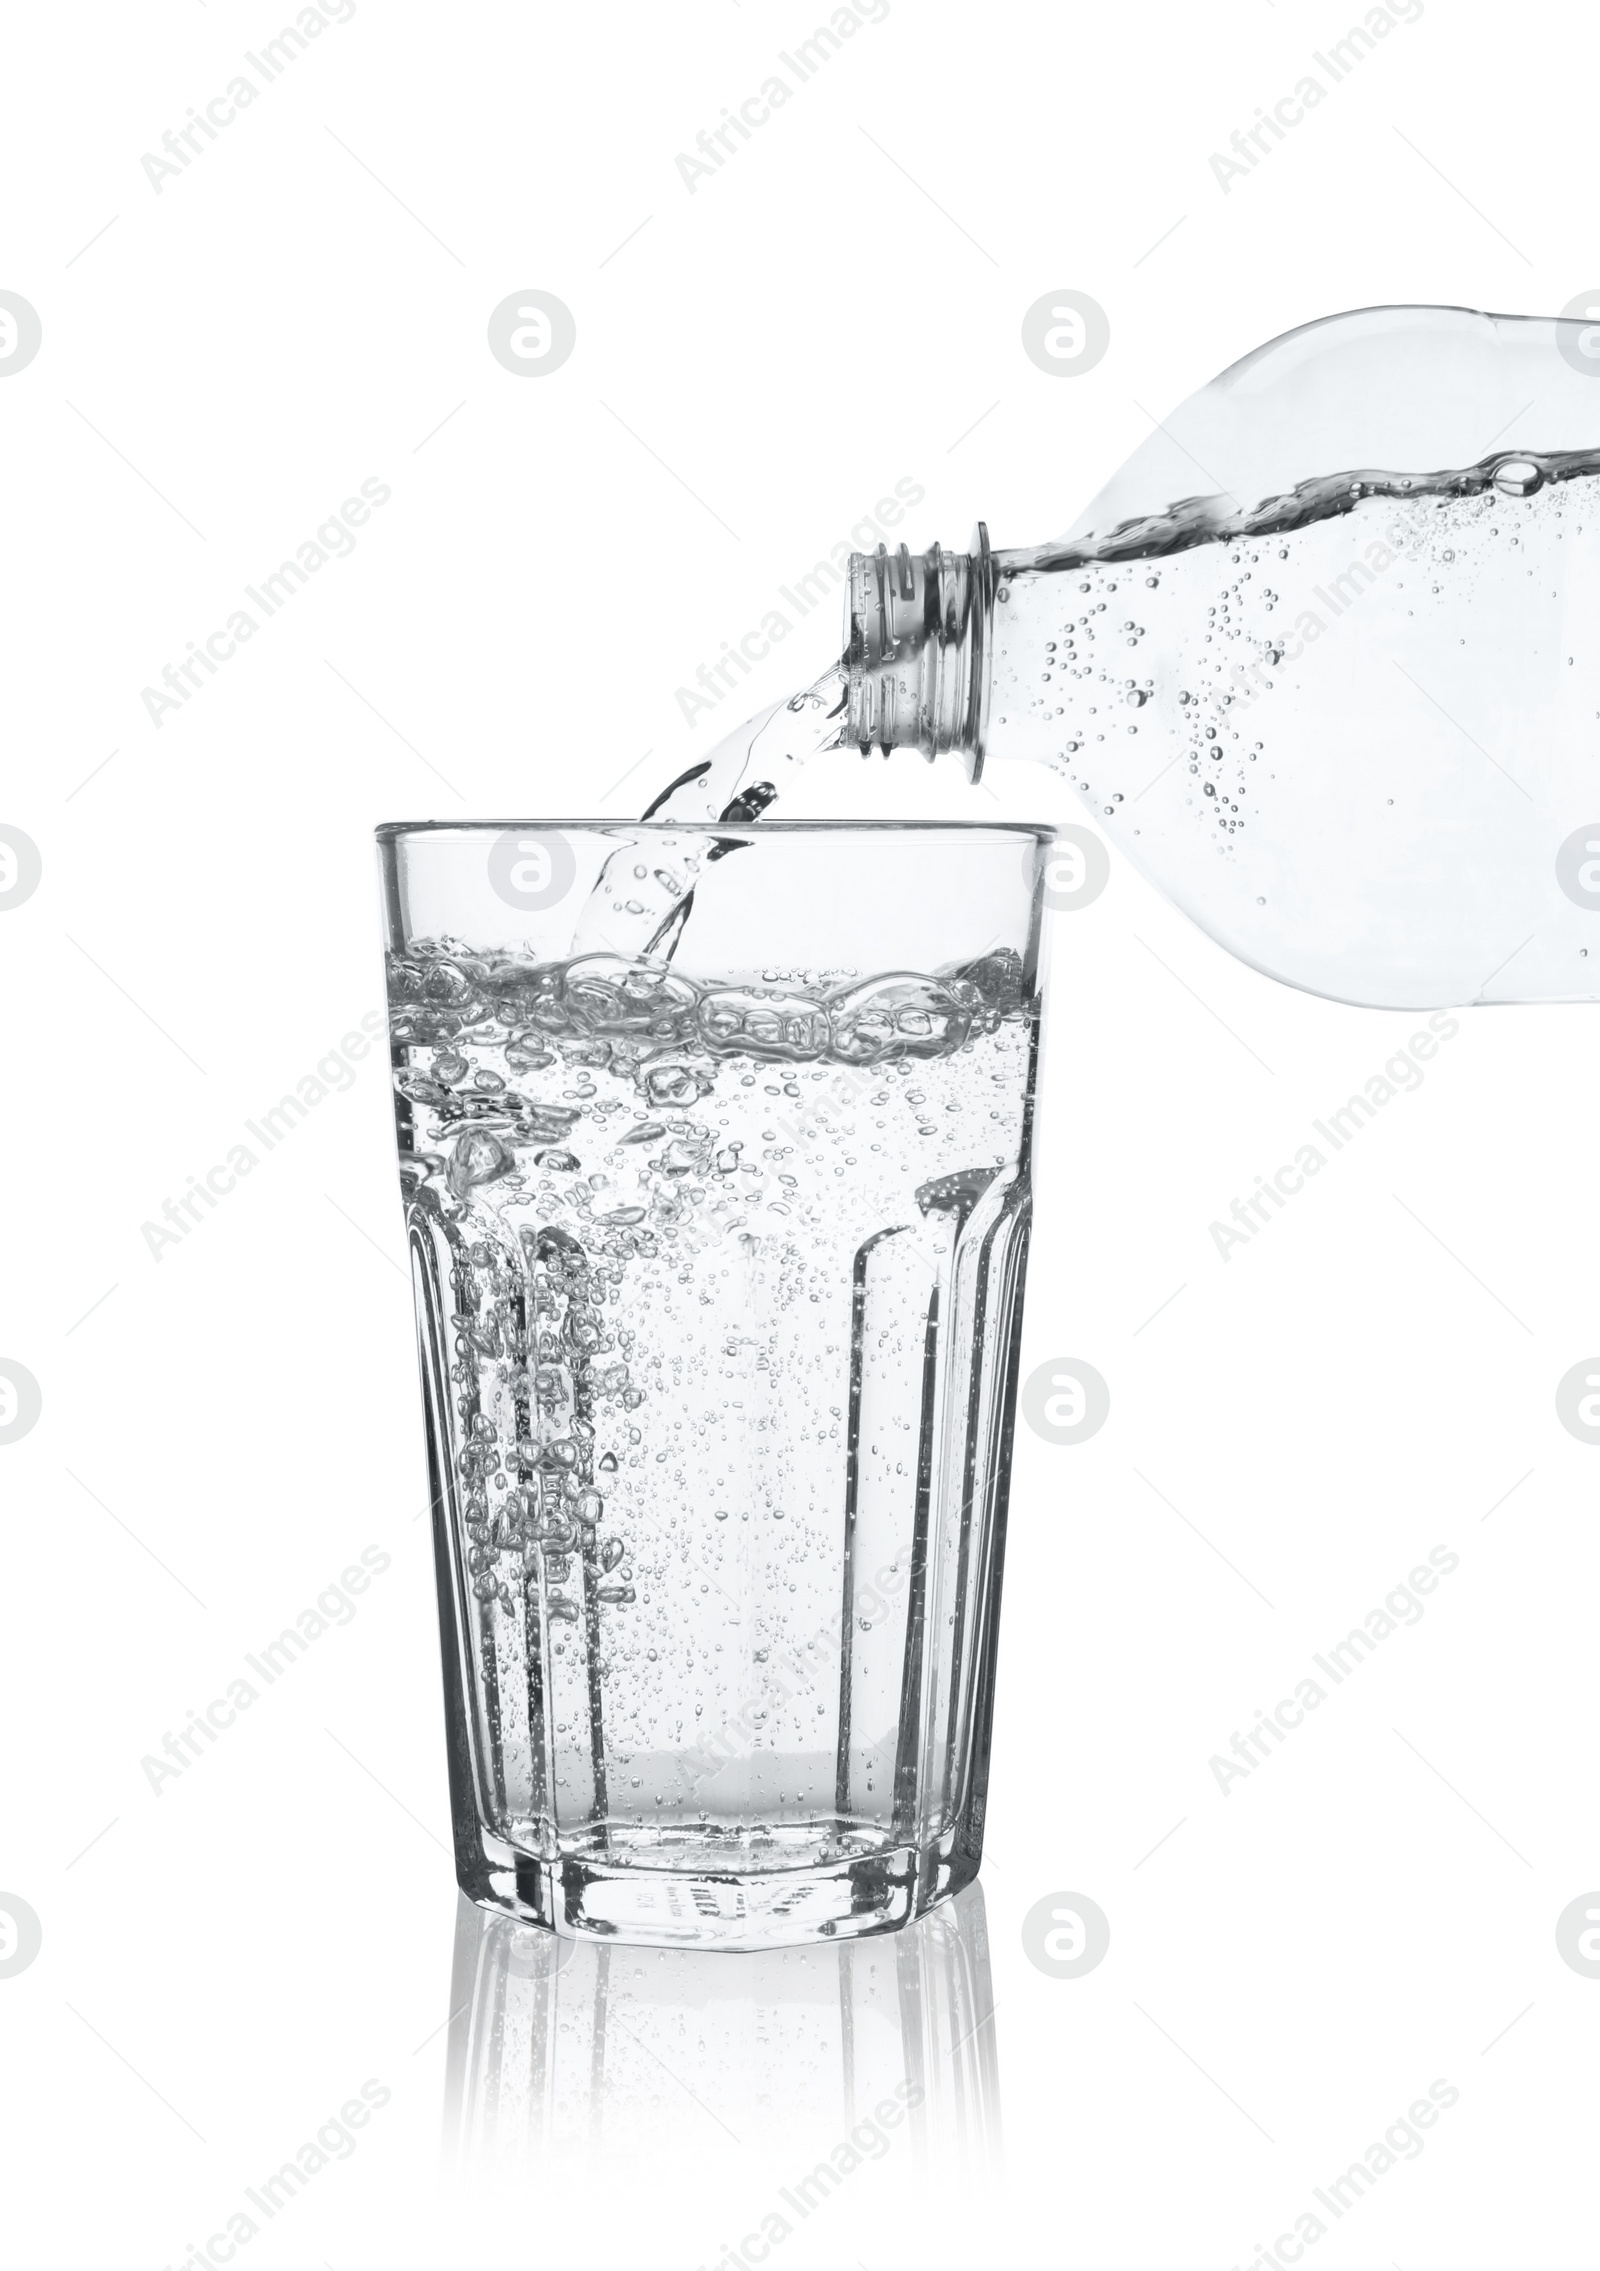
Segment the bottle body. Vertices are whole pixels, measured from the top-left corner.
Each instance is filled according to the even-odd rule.
[[[981,734],[968,765],[1035,762],[1069,779],[1106,833],[1207,932],[1245,961],[1307,990],[1381,1007],[1600,997],[1600,823],[1600,655],[1584,634],[1600,594],[1600,405],[1571,324],[1437,309],[1387,309],[1330,319],[1257,350],[1167,419],[1064,538],[944,576],[967,600],[966,620],[930,633],[921,656],[892,659],[901,685],[960,687]],[[850,720],[887,721],[904,742],[904,702],[856,692],[873,666],[852,607]]]

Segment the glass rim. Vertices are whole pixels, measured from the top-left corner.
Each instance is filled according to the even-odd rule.
[[[388,822],[375,825],[374,837],[381,844],[417,836],[476,836],[514,832],[570,829],[597,832],[620,830],[677,836],[693,834],[753,840],[803,834],[937,834],[963,836],[1030,837],[1041,844],[1055,840],[1061,823],[1014,821],[867,820],[790,818],[735,822],[709,819],[631,820],[621,817],[524,817],[471,821]]]

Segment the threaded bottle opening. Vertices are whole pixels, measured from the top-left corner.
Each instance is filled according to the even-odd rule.
[[[848,675],[845,740],[863,751],[917,746],[928,760],[950,749],[962,754],[973,782],[981,776],[987,728],[995,576],[986,527],[979,522],[968,554],[946,552],[937,542],[921,555],[880,545],[875,553],[850,555],[844,664]]]

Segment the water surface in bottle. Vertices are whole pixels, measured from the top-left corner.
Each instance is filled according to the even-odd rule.
[[[1173,902],[1242,961],[1305,990],[1365,1005],[1406,1007],[1600,998],[1600,651],[1587,635],[1600,599],[1600,365],[1583,324],[1442,308],[1363,309],[1302,327],[1244,357],[1163,420],[1062,541],[997,554],[986,775],[1023,763],[1068,781],[1102,828]],[[842,766],[842,665],[729,737],[651,805],[655,817],[757,819],[823,750]],[[693,897],[668,861],[658,900],[640,908],[635,946],[667,951]],[[684,856],[706,857],[710,840],[691,832]],[[625,901],[595,914],[614,926]]]

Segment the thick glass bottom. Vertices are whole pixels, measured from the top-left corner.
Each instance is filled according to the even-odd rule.
[[[662,1866],[663,1848],[659,1844],[632,1854],[584,1852],[541,1859],[480,1833],[480,1851],[457,1855],[460,1886],[471,1900],[567,1936],[643,1945],[749,1951],[895,1931],[964,1888],[977,1875],[978,1855],[950,1838],[924,1849],[913,1845],[883,1847],[800,1865],[794,1846],[755,1865],[747,1849],[734,1856],[724,1840],[673,1840],[670,1866]],[[835,1856],[842,1839],[829,1840]]]

